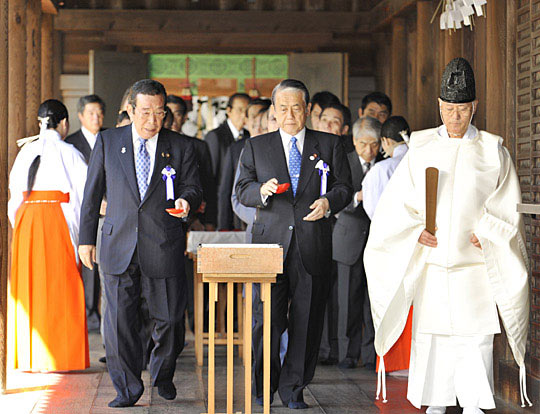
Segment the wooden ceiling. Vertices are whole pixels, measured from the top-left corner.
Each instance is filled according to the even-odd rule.
[[[348,11],[353,12],[368,11],[382,1],[376,0],[61,0],[57,2],[60,8],[75,9],[157,9],[180,10],[273,10],[306,11]]]

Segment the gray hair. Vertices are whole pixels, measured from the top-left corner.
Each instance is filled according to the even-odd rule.
[[[381,136],[381,130],[382,124],[375,118],[367,116],[363,116],[356,121],[353,125],[353,138],[358,138],[362,136],[369,136],[375,138],[380,142]]]
[[[275,106],[275,97],[277,93],[286,90],[293,90],[297,91],[302,92],[305,104],[307,105],[310,101],[309,93],[307,87],[301,81],[293,79],[287,79],[282,81],[274,87],[271,97],[272,102]]]

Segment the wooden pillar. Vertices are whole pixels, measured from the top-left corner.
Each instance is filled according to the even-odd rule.
[[[27,0],[26,17],[26,114],[26,135],[36,135],[39,131],[39,127],[36,118],[41,99],[41,0]]]
[[[463,28],[455,31],[451,30],[444,30],[444,55],[445,65],[453,59],[462,56],[462,42]]]
[[[8,108],[9,128],[8,133],[9,159],[9,163],[8,167],[10,168],[18,151],[16,144],[16,140],[25,136],[26,132],[26,27],[26,12],[27,0],[9,0],[8,19],[9,40],[8,51],[9,70],[8,74],[9,78],[8,91]]]
[[[412,15],[407,17],[407,81],[408,88],[407,99],[407,116],[406,118],[412,130],[416,130],[417,105],[418,101],[416,93],[417,71],[417,63],[416,58],[418,49],[416,17],[415,13]]]
[[[487,5],[487,17],[486,58],[486,65],[487,69],[486,74],[486,129],[492,133],[499,135],[504,136],[505,132],[505,117],[504,104],[506,101],[505,73],[506,61],[506,46],[504,42],[506,29],[506,0],[491,0]]]
[[[9,257],[8,242],[9,221],[7,216],[8,184],[8,114],[5,109],[8,105],[8,0],[0,0],[0,108],[4,108],[0,113],[0,394],[6,389],[6,370],[7,298],[8,266]]]
[[[53,98],[54,94],[54,82],[53,59],[53,15],[49,14],[45,14],[42,16],[41,37],[41,101]]]
[[[480,129],[486,129],[486,75],[488,71],[486,63],[486,50],[487,18],[475,18],[475,29],[474,27],[475,37],[474,63],[476,90],[476,94],[479,101],[475,117],[473,121],[475,126]]]
[[[375,77],[376,89],[389,95],[391,94],[390,77],[390,72],[391,66],[388,60],[388,56],[390,55],[390,42],[391,42],[389,33],[382,32],[373,34],[373,37],[375,45],[375,58],[376,64]]]
[[[391,95],[393,110],[392,114],[399,115],[407,117],[407,110],[406,106],[407,102],[407,36],[405,19],[401,18],[394,18],[392,22],[391,60]]]
[[[423,129],[435,126],[438,122],[438,110],[437,99],[439,95],[437,87],[436,55],[435,52],[434,30],[440,30],[429,23],[433,13],[433,5],[431,1],[421,1],[417,3],[417,44],[416,67],[416,129]]]

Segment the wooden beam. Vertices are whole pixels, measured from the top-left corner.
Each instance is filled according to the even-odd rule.
[[[414,6],[418,0],[381,0],[369,13],[369,20],[370,31],[379,31],[390,24],[393,18],[398,16]]]
[[[54,94],[53,55],[53,19],[52,15],[42,15],[41,42],[41,101],[53,98]]]
[[[486,60],[486,67],[489,68],[486,72],[486,130],[498,135],[504,136],[506,131],[505,126],[505,117],[504,104],[507,100],[505,83],[506,55],[506,47],[505,43],[506,33],[506,0],[491,0],[487,6],[487,17]]]
[[[9,0],[9,12],[8,16],[9,34],[8,60],[9,64],[8,106],[9,128],[8,132],[9,160],[8,167],[10,170],[18,151],[16,140],[26,136],[26,28],[26,0]]]
[[[407,117],[407,38],[406,21],[402,18],[394,18],[392,22],[391,64],[391,94],[393,114],[400,115]]]
[[[9,253],[8,234],[10,227],[7,215],[8,187],[8,166],[9,162],[8,157],[8,114],[5,109],[0,111],[0,229],[0,394],[6,390],[6,367],[7,323],[7,295],[8,273]],[[8,0],[0,0],[0,108],[8,108]]]
[[[41,0],[27,0],[26,13],[26,135],[35,135],[40,131],[36,119],[38,110],[41,100]]]
[[[170,35],[174,33],[197,33],[201,34],[216,33],[248,33],[253,32],[276,33],[322,33],[326,32],[339,33],[369,33],[368,12],[334,12],[262,11],[248,10],[244,11],[184,10],[87,10],[61,9],[55,20],[55,30],[67,32],[85,31],[154,32],[159,31]]]
[[[429,23],[434,9],[431,1],[419,1],[417,4],[417,45],[416,65],[417,69],[416,78],[416,129],[423,129],[434,126],[438,118],[438,114],[436,100],[439,95],[437,90],[436,81],[437,76],[436,69],[434,30],[438,30],[437,26],[434,27]]]

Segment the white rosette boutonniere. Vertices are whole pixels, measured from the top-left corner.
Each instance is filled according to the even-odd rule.
[[[174,200],[174,192],[173,181],[176,177],[176,171],[169,165],[168,165],[161,171],[162,175],[162,179],[165,181],[166,187],[166,199],[169,200]]]
[[[328,164],[321,159],[320,159],[315,166],[315,168],[319,170],[319,175],[321,179],[320,191],[320,195],[322,196],[326,194],[327,190],[327,185],[330,168]]]

